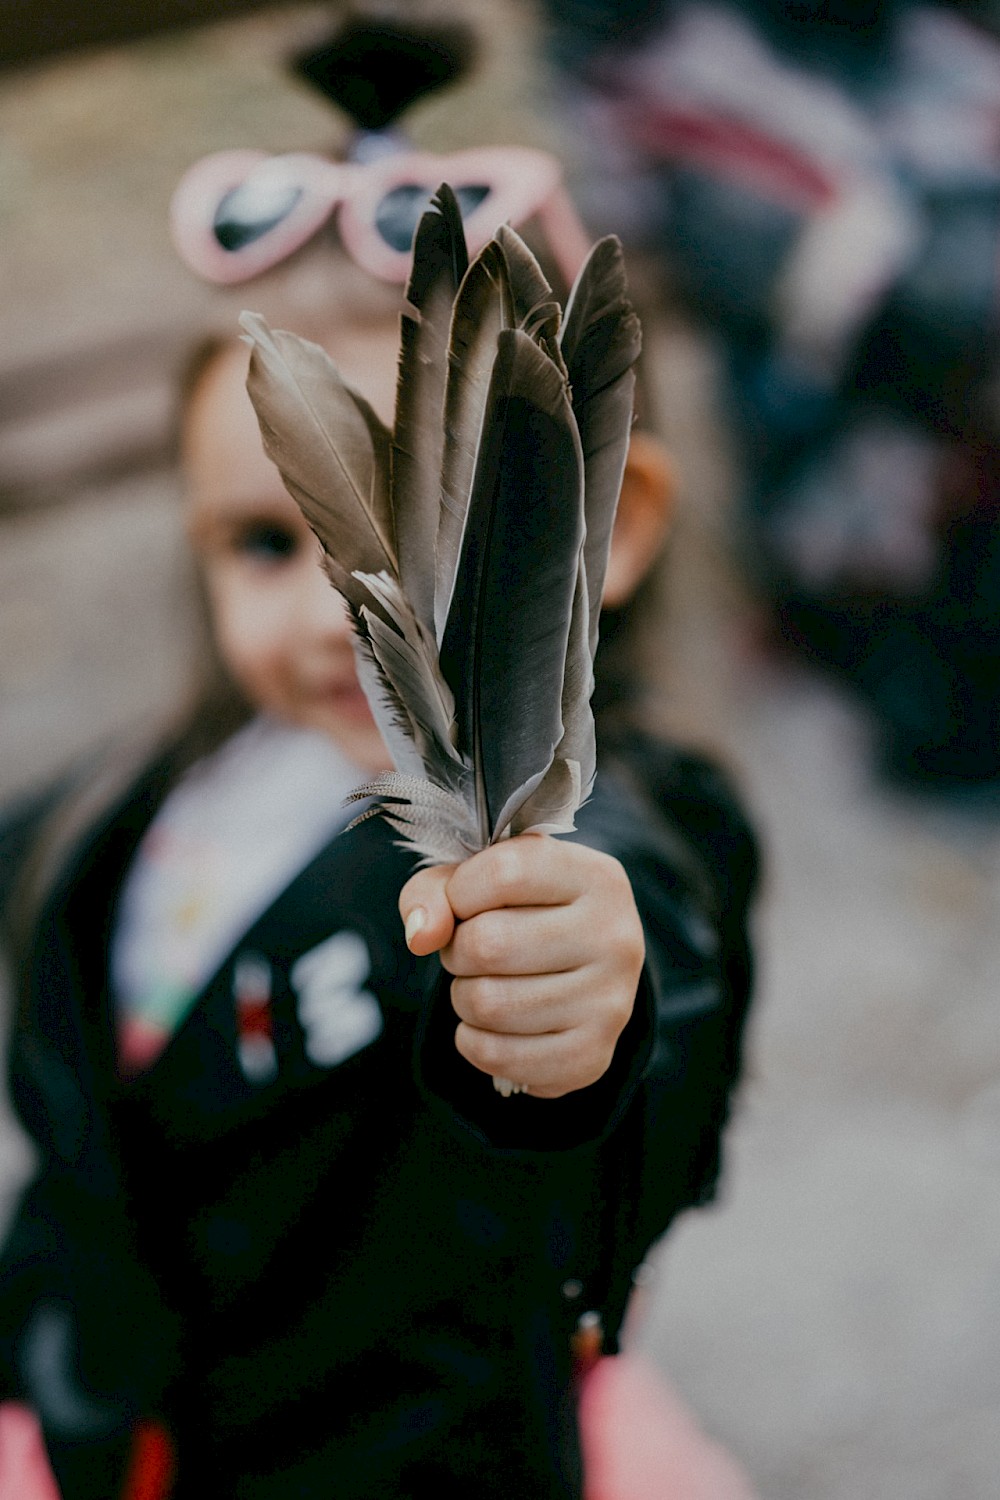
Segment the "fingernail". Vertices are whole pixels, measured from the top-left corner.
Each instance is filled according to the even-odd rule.
[[[412,942],[413,938],[426,926],[427,916],[424,908],[417,906],[410,911],[405,921],[405,939],[408,947]]]

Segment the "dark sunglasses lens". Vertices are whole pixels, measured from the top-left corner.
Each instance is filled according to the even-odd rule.
[[[455,194],[463,220],[489,196],[490,187],[482,185],[466,185],[455,190]]]
[[[411,249],[419,220],[431,201],[433,193],[424,186],[408,184],[393,188],[380,202],[375,217],[375,227],[386,244],[394,250],[405,253]],[[483,185],[467,185],[454,190],[463,219],[489,196],[490,187]]]
[[[283,221],[301,199],[303,190],[293,185],[278,185],[271,183],[256,183],[251,179],[228,192],[218,205],[213,222],[213,231],[218,242],[226,251],[236,251],[259,239]]]

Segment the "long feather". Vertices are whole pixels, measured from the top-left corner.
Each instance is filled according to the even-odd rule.
[[[597,627],[612,530],[627,452],[634,388],[634,362],[640,350],[640,328],[628,299],[621,246],[610,236],[594,246],[571,293],[561,336],[584,460],[586,536],[568,643],[562,705],[564,733],[551,767],[538,788],[519,810],[512,826],[515,832],[530,827],[550,832],[570,831],[577,806],[589,795],[596,771],[596,747],[590,699],[593,687],[592,659],[597,646]]]
[[[427,542],[436,536],[440,508],[444,438],[444,409],[450,323],[455,297],[468,264],[461,214],[451,189],[443,184],[419,223],[407,296],[412,312],[403,314],[391,459],[391,485],[401,584],[418,619],[433,630],[435,585],[435,548]]]
[[[634,367],[641,348],[641,327],[629,301],[621,243],[611,235],[596,244],[580,272],[568,302],[561,337],[584,458],[587,539],[584,552],[590,605],[589,634],[591,654],[596,650],[599,614],[614,518],[628,451],[635,382]]]
[[[513,314],[506,258],[496,241],[490,241],[471,264],[455,300],[450,331],[444,417],[444,442],[441,481],[441,507],[436,538],[435,631],[440,644],[454,589],[499,334],[505,328],[512,326]]]
[[[484,844],[503,831],[496,818],[514,795],[548,766],[563,733],[561,703],[568,635],[582,543],[582,458],[565,379],[546,353],[519,329],[500,332],[477,462],[459,571],[441,649],[442,672],[454,695],[460,748],[472,765],[476,781],[479,824]]]
[[[451,601],[481,438],[486,418],[486,405],[500,331],[519,327],[538,343],[565,375],[558,339],[561,310],[532,252],[512,230],[501,225],[495,236],[473,262],[458,291],[452,316],[445,401],[441,504],[436,546],[435,629],[440,642]]]
[[[330,357],[319,346],[280,330],[272,331],[258,314],[244,313],[240,320],[252,350],[247,386],[258,416],[265,448],[279,469],[286,484],[342,578],[356,570],[375,572],[396,567],[396,548],[390,505],[388,432],[368,404],[344,382]]]

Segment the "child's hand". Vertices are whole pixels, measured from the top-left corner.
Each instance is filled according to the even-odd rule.
[[[524,835],[496,844],[456,866],[439,866],[417,872],[401,890],[399,905],[411,951],[421,955],[439,951],[443,967],[455,977],[451,989],[453,1006],[460,1019],[455,1038],[458,1051],[480,1071],[512,1080],[536,1097],[553,1098],[594,1083],[608,1069],[618,1039],[630,1018],[644,957],[644,938],[627,875],[616,859],[583,846],[544,836]]]

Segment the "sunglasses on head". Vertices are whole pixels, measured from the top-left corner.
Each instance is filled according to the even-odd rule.
[[[368,162],[335,162],[311,153],[270,154],[249,150],[219,152],[202,160],[185,173],[171,204],[171,227],[177,250],[188,266],[203,279],[222,284],[236,284],[263,273],[299,249],[336,213],[338,230],[345,249],[359,265],[381,280],[402,283],[408,278],[413,240],[419,220],[442,180],[451,184],[462,213],[470,255],[475,255],[503,222],[518,227],[537,217],[552,255],[567,284],[572,284],[590,243],[562,183],[560,166],[548,153],[518,146],[472,149],[444,155],[403,151]]]

